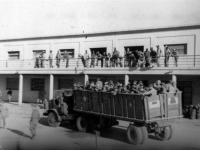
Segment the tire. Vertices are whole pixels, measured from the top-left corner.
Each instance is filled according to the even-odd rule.
[[[173,126],[170,125],[169,128],[170,133],[168,138],[166,139],[169,140],[173,138],[174,131]]]
[[[48,122],[49,126],[54,127],[56,127],[60,125],[60,122],[56,121],[59,119],[57,119],[57,115],[55,113],[51,112],[48,114]]]
[[[155,135],[158,140],[162,141],[167,140],[170,136],[170,128],[168,127],[161,127],[159,132],[155,132]]]
[[[141,126],[143,127],[140,127],[142,132],[142,140],[141,144],[145,143],[147,141],[148,137],[148,132],[146,127],[145,126]]]
[[[142,132],[140,127],[137,127],[133,125],[129,125],[128,129],[127,130],[127,136],[128,140],[131,144],[136,145],[140,144],[142,141]]]
[[[76,121],[76,125],[78,130],[81,132],[87,132],[89,128],[88,121],[84,116],[79,116]]]

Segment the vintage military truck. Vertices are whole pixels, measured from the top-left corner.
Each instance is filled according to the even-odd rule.
[[[182,103],[181,92],[177,93],[169,93],[148,97],[141,94],[119,94],[113,95],[112,93],[91,91],[83,90],[74,90],[67,89],[63,90],[58,90],[54,92],[54,99],[49,101],[49,107],[43,115],[48,116],[48,122],[50,126],[55,127],[59,125],[63,121],[67,121],[76,123],[77,129],[82,132],[92,132],[96,128],[108,128],[119,123],[117,120],[123,120],[131,123],[127,129],[127,137],[130,143],[136,145],[144,143],[148,137],[148,133],[154,132],[157,139],[164,141],[172,138],[174,130],[169,120],[182,117]]]

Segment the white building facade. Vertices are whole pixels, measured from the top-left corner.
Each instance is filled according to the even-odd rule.
[[[1,99],[7,100],[7,93],[8,89],[12,89],[13,93],[13,101],[19,102],[20,105],[23,102],[28,102],[35,103],[38,97],[38,90],[43,88],[46,92],[45,98],[49,99],[53,99],[53,91],[59,89],[72,87],[73,83],[80,82],[84,85],[87,80],[96,80],[97,77],[104,81],[108,81],[113,80],[115,84],[118,81],[123,82],[125,85],[128,81],[141,80],[149,84],[157,80],[165,81],[172,80],[177,81],[179,89],[183,91],[183,106],[200,103],[200,25],[192,25],[190,26],[171,27],[154,29],[143,29],[128,31],[124,31],[101,33],[96,33],[73,35],[29,38],[15,39],[4,39],[0,40],[0,90],[2,91],[2,95]],[[145,68],[114,67],[108,68],[102,67],[88,68],[84,68],[81,61],[78,57],[79,54],[84,54],[86,49],[90,56],[92,51],[97,51],[111,53],[111,55],[115,46],[123,58],[126,49],[128,48],[133,51],[137,49],[144,51],[148,48],[153,47],[155,51],[158,44],[164,54],[164,46],[168,45],[171,49],[175,48],[179,51],[178,68],[174,64],[174,58],[170,57],[169,63],[169,67],[164,67],[164,57],[161,58],[161,67]],[[45,68],[34,68],[35,62],[35,55],[38,53],[44,52],[46,60],[49,56],[50,50],[52,50],[54,58],[59,49],[62,53],[66,50],[70,53],[69,68],[64,67],[66,62],[61,61],[61,67],[57,68],[54,59],[53,63],[54,68],[49,68],[49,62],[45,60]]]

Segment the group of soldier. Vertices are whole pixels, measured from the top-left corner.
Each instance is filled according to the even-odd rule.
[[[156,63],[159,68],[160,66],[160,59],[163,55],[162,56],[162,51],[159,46],[158,44],[157,46],[157,50],[153,50],[153,47],[150,48],[150,52],[148,48],[143,52],[138,50],[134,51],[135,52],[129,50],[129,48],[126,49],[124,57],[120,56],[120,53],[115,47],[112,53],[113,54],[104,52],[102,55],[98,50],[95,54],[94,50],[90,56],[86,49],[84,55],[79,55],[79,57],[82,61],[84,67],[94,67],[99,65],[99,60],[100,62],[100,66],[103,67],[121,67],[123,66],[123,62],[122,62],[124,59],[124,67],[152,67],[152,63]],[[44,55],[44,51],[36,56],[35,67],[36,68],[45,68],[45,61],[49,61],[49,67],[53,69],[53,54],[51,49],[50,52],[48,59],[45,59]],[[165,59],[164,60],[165,67],[169,67],[169,59],[170,57],[174,57],[175,62],[175,66],[178,66],[178,59],[179,55],[177,50],[175,49],[174,48],[171,52],[167,45],[166,47],[165,45],[164,55]],[[69,60],[70,56],[68,52],[66,51],[65,50],[62,56],[59,50],[58,50],[55,58],[56,60],[56,65],[58,69],[60,66],[60,62],[61,60],[65,61],[66,59],[66,68],[69,67]]]
[[[49,61],[49,68],[53,68],[54,67],[53,64],[53,54],[51,49],[50,52],[48,59],[45,59],[44,54],[44,52],[41,53],[36,55],[35,66],[35,68],[45,68],[45,61]],[[60,66],[60,62],[61,60],[66,61],[66,69],[69,65],[69,57],[70,57],[68,52],[66,51],[64,51],[63,56],[61,54],[59,50],[58,50],[55,58],[56,60],[56,65],[58,69]]]
[[[97,91],[106,92],[110,92],[114,94],[121,93],[140,94],[146,95],[149,96],[161,94],[169,92],[172,93],[178,93],[179,91],[177,87],[176,82],[172,82],[171,80],[167,83],[162,82],[159,80],[156,81],[152,83],[147,86],[144,85],[143,81],[138,81],[136,80],[132,82],[134,83],[129,83],[126,85],[124,85],[119,82],[118,81],[115,85],[112,80],[108,82],[105,82],[103,86],[103,82],[98,78],[96,82],[97,83],[91,82],[90,84],[88,80],[85,86],[83,86],[80,82],[74,84],[74,90],[86,90]]]
[[[135,52],[129,50],[129,48],[126,49],[124,57],[121,57],[123,56],[120,56],[120,52],[114,48],[112,55],[109,52],[108,55],[105,51],[102,55],[98,50],[95,54],[94,50],[91,55],[91,58],[86,49],[84,56],[83,54],[78,56],[82,59],[83,66],[86,67],[93,67],[98,66],[100,60],[101,64],[101,67],[122,67],[123,65],[122,61],[123,59],[124,58],[124,67],[152,67],[152,63],[157,64],[158,67],[160,67],[160,58],[163,56],[162,51],[159,46],[158,44],[157,46],[157,50],[154,50],[152,46],[150,49],[150,52],[148,48],[143,52],[138,50],[134,51]],[[174,57],[175,62],[175,66],[178,66],[178,59],[179,55],[177,50],[175,49],[174,48],[171,52],[170,50],[167,45],[166,47],[165,45],[164,55],[165,59],[164,60],[165,67],[168,67],[169,65],[169,59],[170,57]],[[90,63],[89,65],[89,60],[91,60]]]

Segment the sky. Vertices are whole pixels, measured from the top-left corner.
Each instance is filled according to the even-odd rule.
[[[200,0],[0,0],[0,39],[9,39],[33,37],[54,36],[74,34],[90,33],[131,30],[147,28],[151,28],[188,25],[200,24]]]

